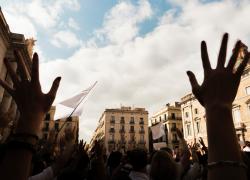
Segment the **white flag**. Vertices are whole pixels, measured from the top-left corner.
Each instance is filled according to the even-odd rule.
[[[156,125],[151,127],[152,135],[153,140],[158,139],[164,135],[165,135],[164,126],[162,122],[161,122]]]
[[[56,105],[55,115],[54,116],[54,120],[65,118],[69,117],[70,115],[73,116],[79,116],[82,114],[83,108],[79,106],[85,97],[86,99],[86,97],[96,84],[98,82],[95,82],[92,86],[87,89],[82,91],[78,94],[74,95],[74,96],[63,101]]]

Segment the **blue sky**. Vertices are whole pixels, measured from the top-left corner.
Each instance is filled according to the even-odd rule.
[[[227,31],[230,35],[229,52],[237,39],[241,39],[246,45],[250,44],[250,31],[244,17],[250,17],[250,0],[222,0],[218,1],[192,0],[104,0],[18,0],[6,1],[0,0],[1,7],[12,32],[24,34],[26,38],[33,37],[37,40],[34,50],[39,53],[40,61],[41,82],[44,92],[49,89],[54,78],[62,75],[62,79],[55,102],[58,102],[90,86],[93,82],[98,81],[96,88],[84,106],[84,111],[80,121],[80,137],[89,140],[96,126],[101,113],[107,108],[113,108],[121,105],[145,107],[149,112],[150,116],[165,104],[174,101],[178,101],[190,91],[190,86],[185,72],[190,69],[197,74],[197,78],[201,83],[203,76],[201,66],[199,47],[202,40],[207,40],[209,53],[212,65],[214,65],[222,34]]]

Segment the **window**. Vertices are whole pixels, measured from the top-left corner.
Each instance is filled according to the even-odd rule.
[[[121,117],[121,123],[125,123],[125,118],[123,117]]]
[[[130,132],[134,132],[134,126],[130,126]]]
[[[54,129],[57,131],[59,131],[59,123],[55,123]]]
[[[50,115],[51,114],[47,113],[45,119],[46,120],[50,120]]]
[[[177,141],[177,135],[175,134],[173,134],[173,140],[176,141]]]
[[[140,118],[140,120],[139,124],[144,124],[144,122],[143,118]]]
[[[143,142],[144,140],[144,135],[140,135],[140,141]]]
[[[200,121],[196,121],[197,134],[198,133],[200,133]]]
[[[48,131],[49,129],[49,123],[45,123],[45,130]]]
[[[172,123],[172,128],[176,129],[176,123]]]
[[[164,119],[166,122],[167,118],[167,115],[165,113],[164,115]]]
[[[114,134],[111,134],[109,137],[110,142],[111,141],[114,141]]]
[[[236,123],[240,123],[241,121],[240,109],[238,108],[237,108],[233,110],[233,114],[234,122]]]
[[[185,117],[188,118],[189,117],[189,113],[187,112],[185,112]]]
[[[190,136],[191,134],[191,129],[190,124],[187,124],[187,135]]]
[[[115,116],[111,116],[111,120],[110,123],[115,123]]]
[[[250,86],[249,86],[245,88],[247,96],[248,95],[250,95]]]
[[[197,113],[198,115],[198,109],[196,108],[194,110],[196,115]]]
[[[134,117],[131,117],[130,120],[130,124],[134,124],[135,122],[134,121]]]
[[[161,117],[160,115],[159,120],[161,123]]]
[[[171,116],[172,119],[175,119],[175,113],[172,113]]]

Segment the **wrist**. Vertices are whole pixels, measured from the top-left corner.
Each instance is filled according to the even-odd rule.
[[[43,116],[41,115],[35,115],[29,116],[25,115],[21,115],[18,121],[15,131],[17,133],[27,133],[29,134],[38,135],[40,131],[41,125],[42,119],[43,121]]]

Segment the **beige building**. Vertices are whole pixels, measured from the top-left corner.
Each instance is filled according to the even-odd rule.
[[[166,135],[159,139],[153,141],[155,148],[158,149],[162,147],[166,147],[166,146],[173,149],[179,146],[179,141],[176,132],[176,128],[182,130],[182,122],[181,107],[179,102],[175,102],[172,104],[166,104],[165,107],[160,110],[153,115],[150,119],[150,126],[153,126],[160,122],[162,122],[164,126],[165,132]]]
[[[57,140],[60,140],[60,137],[64,135],[64,132],[65,128],[69,128],[74,129],[75,127],[75,134],[74,138],[76,142],[78,141],[79,125],[79,117],[77,116],[70,117],[65,124],[66,118],[64,119],[54,120],[55,108],[53,105],[50,110],[46,115],[42,124],[41,131],[39,135],[40,138],[45,140],[48,139],[49,135],[49,132],[54,129],[57,134],[58,132],[58,136]],[[60,133],[59,131],[60,129]]]
[[[11,32],[2,12],[0,8],[0,78],[8,83],[12,85],[11,79],[8,73],[3,60],[6,58],[9,60],[10,64],[15,71],[17,70],[17,64],[13,53],[14,49],[19,51],[24,61],[26,67],[26,71],[28,75],[30,75],[31,69],[32,64],[31,57],[33,53],[34,39],[26,40],[25,39],[24,35]],[[18,118],[18,114],[17,107],[15,103],[9,94],[0,86],[0,118],[7,118],[9,122],[9,127],[0,127],[0,141],[4,141],[4,139],[8,136],[9,132],[13,129],[13,126]]]
[[[205,110],[194,96],[194,95],[190,93],[185,96],[181,98],[181,109],[182,117],[183,129],[184,137],[188,143],[194,142],[198,142],[199,137],[202,137],[205,143],[207,144],[206,122],[205,115]]]
[[[232,113],[235,127],[236,131],[239,141],[250,141],[250,65],[249,62],[243,73],[235,100],[233,103]],[[193,94],[189,93],[181,99],[181,104],[182,116],[183,122],[184,136],[188,143],[192,142],[197,141],[199,137],[203,138],[205,143],[207,143],[206,119],[205,115],[205,111]],[[235,68],[239,65],[242,60],[244,56],[244,48],[248,48],[245,46],[241,49]]]
[[[119,150],[123,152],[136,148],[136,147],[148,149],[148,111],[145,110],[145,108],[140,108],[123,107],[115,109],[105,109],[101,116],[99,120],[98,126],[95,131],[90,143],[92,147],[95,140],[103,140],[107,154],[115,150]]]

